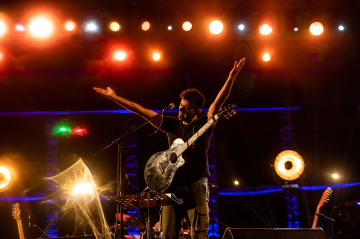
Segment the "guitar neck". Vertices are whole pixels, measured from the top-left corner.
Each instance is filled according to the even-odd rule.
[[[215,117],[211,119],[202,127],[184,144],[176,151],[177,156],[179,156],[190,146],[206,131],[217,121],[218,118],[215,114]]]
[[[317,227],[318,216],[315,214],[318,214],[320,211],[321,206],[317,206],[317,209],[315,213],[314,220],[312,226],[313,229]]]
[[[21,239],[25,239],[24,235],[23,230],[21,219],[16,219],[19,233],[19,238]]]

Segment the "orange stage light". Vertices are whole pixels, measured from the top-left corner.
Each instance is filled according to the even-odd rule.
[[[268,61],[271,59],[270,55],[267,53],[265,53],[262,58],[263,60],[267,62]]]
[[[0,183],[0,192],[6,191],[11,185],[13,181],[13,176],[8,168],[4,166],[0,166],[0,173],[2,177],[1,176]]]
[[[315,22],[311,24],[310,27],[310,32],[314,35],[318,35],[322,34],[323,30],[324,30],[323,25],[319,22]]]
[[[276,172],[282,179],[287,180],[294,180],[300,177],[302,174],[304,170],[304,161],[300,155],[296,152],[292,150],[284,150],[277,156],[274,163],[274,167]]]
[[[117,51],[114,55],[114,59],[119,60],[117,61],[121,61],[125,59],[126,57],[126,53],[122,51]]]
[[[36,17],[38,18],[34,18],[30,23],[30,28],[29,26],[30,31],[34,36],[42,38],[44,37],[48,37],[53,31],[53,26],[51,22],[47,18],[43,17]]]
[[[65,26],[66,30],[69,31],[70,31],[74,30],[75,26],[74,22],[67,22]]]
[[[212,34],[218,34],[222,32],[223,28],[223,24],[219,21],[214,21],[209,25],[209,29]]]
[[[267,24],[263,24],[263,25],[259,27],[259,30],[262,35],[269,35],[272,31],[272,27]]]
[[[192,28],[192,24],[188,21],[187,21],[183,23],[182,27],[184,31],[190,31]]]
[[[116,22],[112,22],[110,25],[111,30],[114,31],[119,31],[120,27],[120,25]]]
[[[144,21],[146,22],[143,22],[142,26],[142,30],[146,31],[149,30],[150,26],[150,23],[148,21]]]
[[[160,58],[160,54],[158,53],[154,53],[153,56],[153,60],[158,61]]]
[[[7,29],[6,24],[2,21],[0,19],[0,37],[4,35],[6,33]]]

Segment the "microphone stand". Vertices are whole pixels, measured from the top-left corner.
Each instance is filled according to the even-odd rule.
[[[123,191],[122,166],[122,161],[121,152],[123,148],[123,143],[126,138],[130,135],[149,123],[155,118],[160,115],[164,115],[162,114],[170,107],[168,106],[167,106],[156,115],[148,120],[140,126],[138,127],[134,127],[131,131],[126,134],[121,136],[117,139],[112,142],[104,148],[94,155],[96,156],[97,155],[111,146],[115,144],[117,144],[118,148],[117,173],[117,196],[121,196],[123,195]],[[117,214],[118,216],[119,210],[120,212],[120,233],[118,233],[118,239],[122,239],[124,238],[123,225],[123,209],[121,205],[117,204]],[[116,235],[117,227],[117,216],[116,217],[116,222],[115,233]]]
[[[334,219],[328,217],[323,214],[319,213],[315,214],[318,216],[320,216],[330,221],[331,221],[332,225],[332,238],[335,239],[335,235],[337,239],[337,236],[335,234],[335,223],[336,223]]]

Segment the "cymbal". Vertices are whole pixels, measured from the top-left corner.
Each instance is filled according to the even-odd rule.
[[[136,228],[143,229],[145,228],[142,222],[138,219],[137,219],[134,217],[127,214],[123,214],[123,224],[128,226]],[[120,213],[119,213],[115,215],[120,222],[121,216],[120,218]]]

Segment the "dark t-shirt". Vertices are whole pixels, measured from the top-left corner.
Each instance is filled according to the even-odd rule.
[[[198,138],[192,146],[185,150],[182,156],[185,160],[185,164],[177,170],[171,185],[167,191],[171,191],[175,188],[179,186],[185,186],[200,179],[204,177],[209,177],[210,173],[208,163],[208,152],[211,136],[213,131],[213,127],[207,130],[203,135]],[[164,124],[166,132],[168,139],[169,145],[170,147],[175,139],[180,138],[185,142],[204,125],[207,123],[207,119],[206,115],[204,115],[188,125],[184,125],[179,119],[172,117],[164,117]]]

